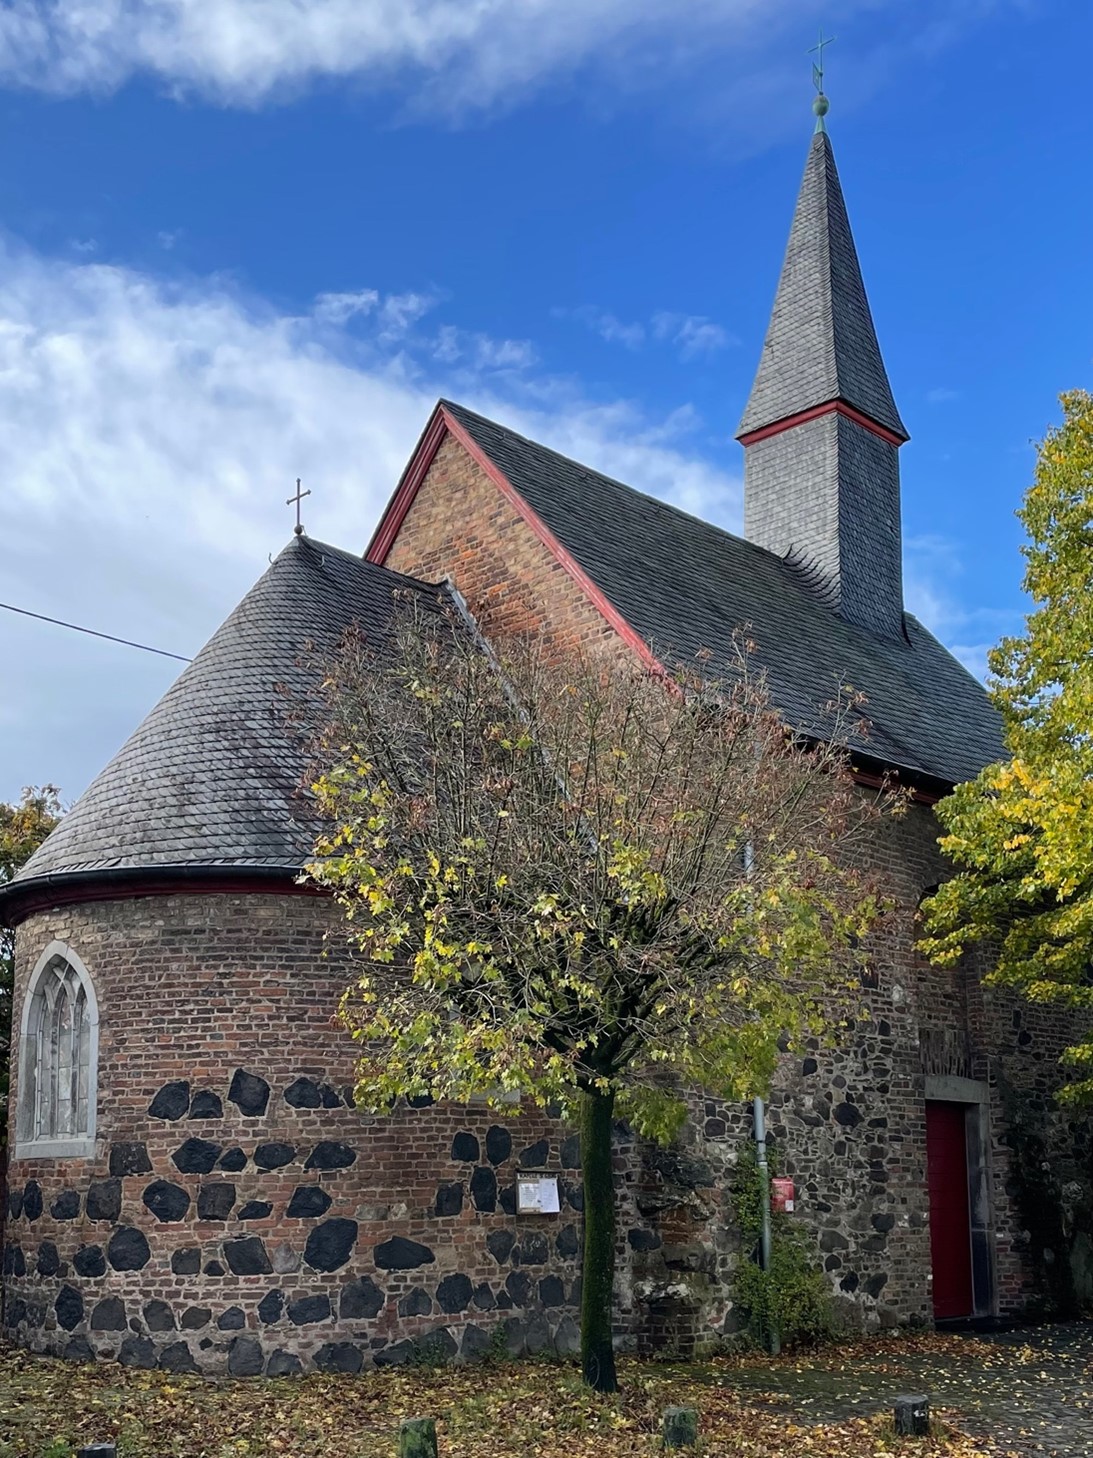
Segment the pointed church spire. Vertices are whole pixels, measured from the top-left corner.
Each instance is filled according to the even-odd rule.
[[[745,536],[790,561],[822,601],[846,619],[881,636],[903,638],[903,618],[898,448],[908,437],[894,401],[871,316],[829,137],[823,125],[828,100],[819,89],[814,107],[819,125],[811,143],[763,352],[737,437],[745,447]]]
[[[825,129],[813,135],[762,356],[737,438],[817,405],[840,400],[906,440],[907,434],[895,405],[872,320],[829,137]]]

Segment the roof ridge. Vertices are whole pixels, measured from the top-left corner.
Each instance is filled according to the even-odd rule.
[[[598,470],[468,407],[443,399],[437,403],[505,434],[531,449],[543,452],[582,471],[593,475],[662,511],[749,552],[777,567],[788,587],[810,601],[844,628],[853,626],[842,619],[824,592],[818,591],[799,563],[744,536]],[[904,608],[904,617],[913,621],[916,627],[954,663],[959,666],[964,676],[982,692],[983,684],[953,652],[916,616]],[[528,505],[541,517],[539,507],[529,500]],[[907,646],[905,641],[894,640],[894,647]],[[521,491],[517,483],[512,483],[515,490]]]
[[[724,654],[732,635],[743,628],[755,646],[756,661],[769,675],[772,702],[789,722],[804,723],[815,713],[822,684],[844,682],[867,693],[870,735],[850,747],[876,760],[949,785],[970,777],[1002,751],[997,715],[976,679],[919,623],[911,622],[908,636],[881,637],[823,605],[800,574],[781,554],[572,459],[472,411],[447,404],[446,408],[603,596],[642,641],[679,662],[690,662],[696,650]]]
[[[498,421],[450,401],[440,400],[440,404],[463,415],[470,416],[486,425],[503,432],[525,445],[544,452],[582,471],[589,473],[646,501],[658,508],[695,523],[708,530],[719,534],[751,550],[775,561],[783,561],[779,554],[695,513],[624,481],[525,435]]]

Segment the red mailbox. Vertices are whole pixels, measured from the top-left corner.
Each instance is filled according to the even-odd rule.
[[[773,1211],[792,1213],[795,1207],[795,1193],[793,1180],[786,1177],[777,1177],[771,1180],[771,1202]]]

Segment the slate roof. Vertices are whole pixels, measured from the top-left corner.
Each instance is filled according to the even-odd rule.
[[[906,439],[908,435],[899,416],[880,352],[830,141],[825,131],[813,135],[773,310],[755,381],[738,431],[741,436],[810,407],[840,399]]]
[[[300,536],[292,540],[11,883],[13,889],[44,876],[87,871],[189,867],[299,868],[314,842],[316,823],[300,784],[306,768],[306,749],[289,728],[282,684],[299,694],[315,676],[306,666],[310,643],[319,654],[332,648],[350,624],[358,623],[370,642],[381,643],[388,629],[396,588],[415,593],[424,606],[439,606],[445,592],[366,562],[362,558]]]
[[[999,719],[981,684],[911,615],[905,614],[906,641],[878,637],[847,622],[821,604],[795,570],[779,556],[560,455],[456,404],[442,402],[631,626],[664,659],[690,660],[697,651],[725,652],[736,630],[746,625],[757,646],[756,659],[767,671],[771,699],[791,724],[806,730],[822,720],[821,710],[843,683],[866,695],[870,733],[851,747],[887,764],[949,785],[968,778],[1004,753]]]

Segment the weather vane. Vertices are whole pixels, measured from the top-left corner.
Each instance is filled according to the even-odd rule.
[[[296,523],[294,529],[295,535],[302,535],[304,531],[300,513],[302,500],[311,494],[310,489],[301,493],[301,478],[296,479],[296,495],[285,500],[287,505],[296,504]]]
[[[815,54],[817,58],[813,63],[812,70],[813,83],[817,93],[813,103],[813,110],[817,118],[815,131],[822,132],[826,130],[824,119],[829,109],[829,102],[823,90],[824,67],[823,69],[824,49],[838,38],[832,37],[825,38],[821,26],[817,45],[809,49],[808,54]]]

